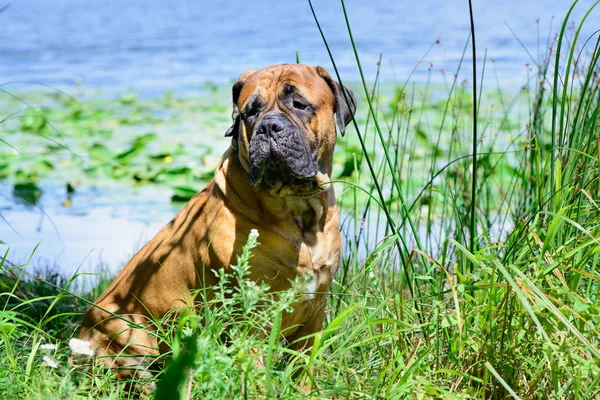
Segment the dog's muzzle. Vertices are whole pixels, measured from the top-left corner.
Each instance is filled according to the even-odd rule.
[[[250,157],[249,181],[252,185],[264,189],[269,190],[279,183],[290,185],[304,185],[314,183],[317,174],[318,166],[316,159],[307,146],[302,133],[285,116],[275,115],[266,115],[256,125],[250,144],[249,159]]]

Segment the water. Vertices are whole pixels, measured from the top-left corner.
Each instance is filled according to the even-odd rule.
[[[295,62],[296,51],[300,52],[302,62],[332,67],[307,3],[303,1],[241,1],[110,0],[98,1],[64,0],[16,0],[0,16],[0,79],[4,89],[39,90],[33,82],[59,87],[71,93],[77,81],[80,87],[118,93],[130,89],[152,96],[168,89],[191,94],[207,81],[227,85],[243,71],[281,62]],[[38,265],[59,265],[67,274],[77,269],[92,270],[101,264],[114,271],[180,209],[169,202],[170,193],[154,188],[105,187],[80,189],[70,208],[63,207],[64,189],[48,182],[40,209],[15,203],[9,186],[0,182],[0,213],[12,226],[0,221],[0,240],[10,243],[13,261],[24,261],[39,242],[35,260]],[[419,82],[426,80],[431,68],[433,81],[444,81],[441,71],[454,72],[469,36],[468,4],[466,0],[377,1],[347,0],[346,5],[367,79],[372,80],[377,72],[377,61],[382,52],[382,79],[387,82],[403,82],[431,46],[439,39],[417,70],[412,80]],[[496,78],[507,87],[517,87],[524,82],[530,57],[507,26],[512,29],[535,58],[544,53],[552,25],[555,32],[568,8],[567,0],[505,1],[474,0],[479,59],[487,48],[488,60],[494,59],[493,68],[489,67],[487,77],[495,86]],[[315,8],[343,78],[346,82],[359,82],[359,77],[339,2],[315,0]],[[582,33],[584,38],[600,25],[600,12],[594,12]],[[582,1],[571,19],[579,21],[592,1]],[[470,58],[467,54],[462,74],[468,76]]]
[[[95,271],[100,268],[113,271],[123,266],[128,259],[178,212],[182,205],[170,203],[170,191],[149,186],[135,187],[78,187],[77,196],[68,198],[63,187],[49,184],[42,187],[45,193],[41,198],[37,207],[22,204],[7,196],[0,196],[0,213],[6,221],[0,221],[0,235],[3,241],[10,245],[10,261],[17,264],[24,263],[35,249],[32,265],[36,268],[59,268],[63,273],[70,275],[77,271]],[[70,207],[63,206],[66,199],[72,203]],[[0,246],[0,252],[4,253],[7,246]]]
[[[230,0],[225,1],[123,0],[86,1],[76,0],[16,0],[0,16],[0,82],[31,81],[67,87],[77,81],[92,87],[127,88],[150,91],[168,88],[189,89],[207,81],[228,82],[246,70],[283,62],[295,62],[295,52],[299,51],[303,62],[331,67],[328,56],[306,1]],[[415,76],[415,80],[424,80],[431,62],[436,78],[441,78],[440,70],[454,71],[469,34],[468,2],[464,0],[391,1],[387,0],[347,0],[346,6],[366,75],[373,79],[379,54],[383,54],[382,75],[385,80],[403,82],[431,45],[440,37],[440,43],[425,58]],[[543,52],[551,23],[557,28],[568,7],[568,0],[507,0],[503,1],[475,0],[476,35],[480,58],[486,48],[503,83],[521,84],[526,74],[525,63],[532,61],[505,24],[509,25],[536,58],[539,50]],[[315,0],[314,5],[343,77],[346,81],[359,81],[357,70],[339,2]],[[584,38],[600,25],[600,15],[595,11],[583,33]],[[579,21],[592,0],[581,1],[572,19]]]

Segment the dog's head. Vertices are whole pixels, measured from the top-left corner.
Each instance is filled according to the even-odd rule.
[[[295,64],[283,64],[243,73],[233,87],[233,124],[225,136],[233,136],[232,146],[236,146],[241,163],[248,173],[248,179],[250,184],[275,196],[313,196],[324,190],[324,184],[331,180],[332,159],[336,138],[336,122],[342,136],[356,108],[354,93],[333,80],[324,68]]]

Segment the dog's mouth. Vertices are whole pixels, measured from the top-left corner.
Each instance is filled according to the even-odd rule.
[[[251,163],[249,177],[249,182],[253,185],[262,189],[270,190],[278,184],[282,184],[292,186],[303,186],[310,185],[315,182],[316,174],[312,177],[295,176],[290,170],[288,166],[270,159],[261,167],[255,166]]]
[[[286,129],[275,133],[263,134],[255,132],[250,141],[249,162],[249,183],[259,189],[279,195],[289,195],[308,196],[316,194],[323,190],[317,183],[318,164],[315,156],[309,150],[302,135],[297,129],[287,125]]]

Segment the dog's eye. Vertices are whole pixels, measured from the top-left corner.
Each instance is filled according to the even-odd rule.
[[[255,116],[258,112],[258,109],[256,108],[251,108],[245,112],[245,117],[251,117]]]
[[[297,100],[294,100],[293,103],[293,107],[296,109],[304,111],[305,110],[308,108],[308,105],[304,103]]]

